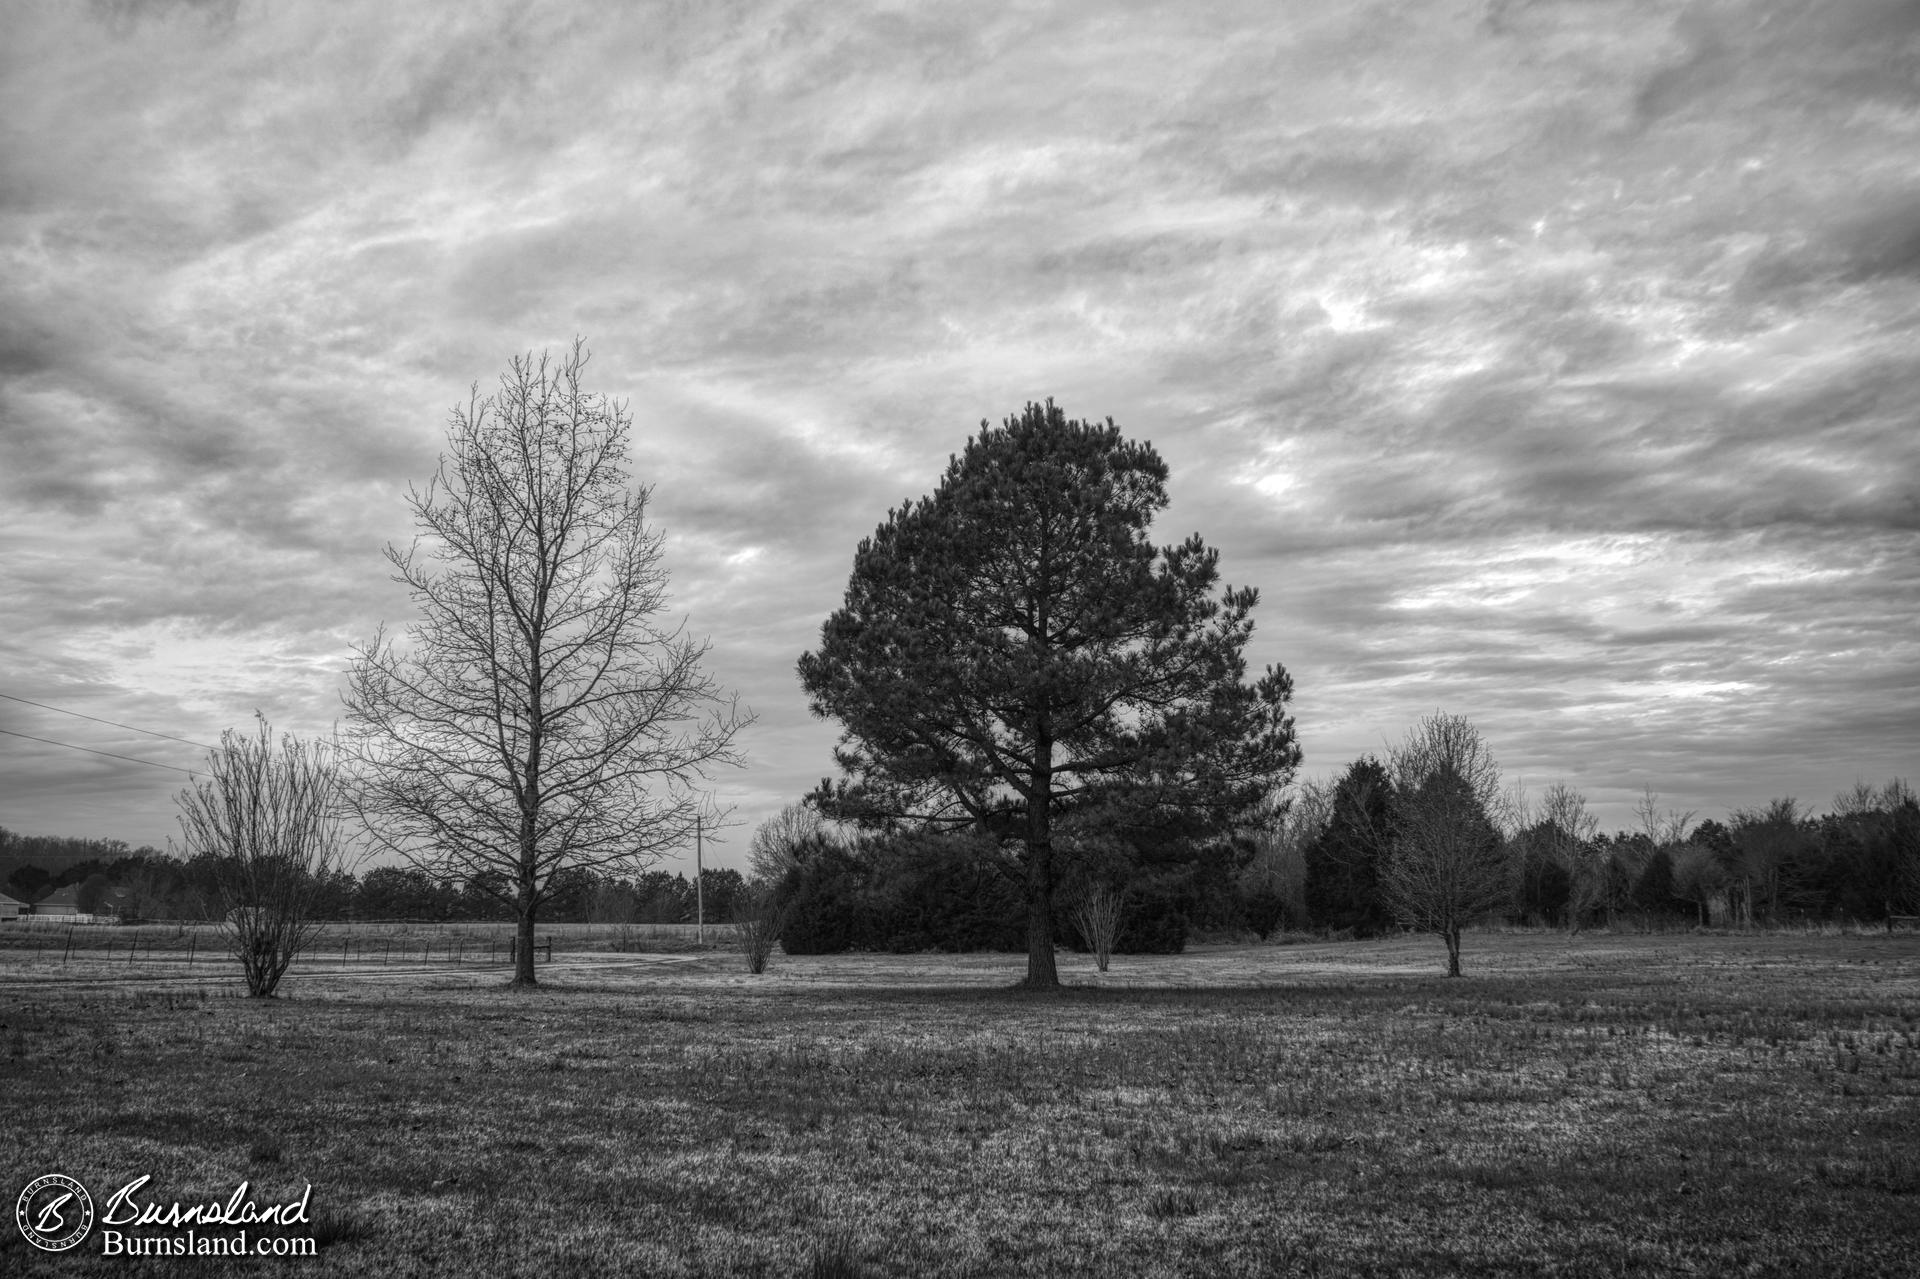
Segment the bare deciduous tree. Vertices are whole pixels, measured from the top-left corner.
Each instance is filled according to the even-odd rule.
[[[1545,790],[1537,817],[1548,853],[1567,872],[1569,888],[1567,912],[1570,936],[1577,935],[1588,912],[1610,904],[1608,856],[1598,845],[1599,821],[1588,809],[1585,796],[1564,782],[1554,782]]]
[[[583,391],[580,378],[588,356],[578,341],[563,358],[516,356],[492,396],[474,395],[451,415],[448,452],[428,489],[409,493],[419,534],[409,551],[387,548],[396,581],[406,586],[421,616],[398,645],[382,634],[356,649],[346,701],[361,769],[356,801],[375,836],[423,867],[467,881],[496,884],[517,915],[515,986],[533,985],[534,920],[564,867],[641,870],[661,854],[692,842],[697,817],[715,818],[699,788],[714,767],[740,763],[733,739],[750,717],[701,670],[708,646],[659,623],[667,603],[661,536],[644,520],[648,489],[629,489],[626,461],[630,422],[623,405]]]
[[[1240,873],[1240,884],[1249,902],[1250,921],[1263,940],[1282,923],[1298,928],[1306,924],[1307,849],[1326,828],[1331,817],[1337,784],[1329,781],[1310,781],[1300,784],[1291,796],[1269,802],[1259,831],[1254,837],[1254,855]]]
[[[1499,766],[1476,728],[1464,717],[1436,712],[1422,720],[1392,754],[1391,765],[1396,796],[1396,830],[1380,877],[1381,887],[1396,916],[1408,927],[1440,936],[1448,947],[1448,976],[1459,976],[1461,933],[1465,925],[1510,898],[1510,873],[1500,828],[1508,818],[1508,800],[1502,789]]]
[[[796,802],[786,806],[755,829],[748,846],[748,878],[777,886],[787,873],[799,865],[799,852],[809,841],[823,836],[828,828],[824,820],[813,808]]]
[[[221,896],[228,945],[242,965],[250,996],[269,997],[318,927],[312,912],[329,876],[346,868],[349,845],[343,830],[343,785],[335,746],[283,736],[276,747],[268,721],[258,716],[253,736],[227,729],[218,748],[209,753],[206,780],[197,780],[178,794],[179,817],[188,856],[204,855],[214,870]]]
[[[1695,815],[1694,810],[1660,810],[1659,795],[1650,785],[1646,785],[1635,807],[1635,814],[1648,841],[1655,848],[1670,848],[1685,843]]]
[[[1808,836],[1802,828],[1807,819],[1793,797],[1772,800],[1764,809],[1736,809],[1731,815],[1735,860],[1730,869],[1739,890],[1737,906],[1743,926],[1751,928],[1757,915],[1772,921],[1779,912],[1787,869],[1798,849]]]
[[[1096,882],[1086,889],[1073,911],[1074,922],[1093,953],[1099,972],[1107,972],[1122,919],[1123,907],[1121,894],[1106,882]]]
[[[1687,842],[1672,848],[1674,897],[1694,907],[1697,924],[1705,928],[1713,924],[1715,907],[1726,910],[1729,876],[1726,868],[1710,849]]]

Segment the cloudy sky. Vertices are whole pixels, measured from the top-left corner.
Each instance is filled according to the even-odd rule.
[[[449,409],[517,352],[587,339],[593,387],[630,403],[637,478],[651,485],[679,608],[712,640],[711,669],[757,711],[746,767],[717,783],[749,828],[830,771],[834,727],[811,720],[792,669],[843,592],[854,548],[895,503],[925,493],[976,426],[1043,397],[1152,441],[1173,470],[1162,541],[1197,531],[1221,549],[1226,579],[1262,589],[1255,659],[1293,672],[1308,775],[1327,774],[1438,708],[1468,714],[1531,789],[1569,779],[1618,827],[1644,785],[1703,817],[1789,793],[1820,808],[1847,782],[1920,774],[1920,6],[1910,2],[1021,5],[136,4],[13,3],[0,66],[0,694],[204,743],[259,709],[288,729],[333,722],[349,643],[408,615],[379,550],[411,536],[404,491],[431,474]],[[161,842],[181,774],[28,740],[33,736],[185,767],[194,747],[0,699],[0,766],[0,826]]]

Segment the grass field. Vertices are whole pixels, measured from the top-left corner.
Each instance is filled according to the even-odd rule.
[[[1016,994],[1019,956],[781,958],[757,979],[728,954],[559,953],[538,993],[507,993],[497,970],[448,964],[310,966],[269,1003],[231,997],[234,981],[206,968],[139,964],[137,979],[100,957],[50,964],[31,950],[0,951],[0,1164],[8,1197],[41,1172],[66,1171],[103,1196],[144,1173],[158,1202],[225,1199],[241,1179],[280,1199],[311,1183],[319,1256],[301,1260],[160,1262],[101,1257],[99,1235],[56,1259],[0,1229],[0,1273],[858,1275],[1910,1274],[1920,1270],[1920,936],[1469,935],[1465,979],[1443,979],[1441,947],[1427,939],[1204,949],[1172,958],[1118,958],[1106,977],[1063,955],[1063,995]]]

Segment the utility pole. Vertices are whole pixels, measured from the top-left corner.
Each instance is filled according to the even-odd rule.
[[[704,944],[704,907],[702,845],[702,816],[696,813],[696,940],[697,944]]]

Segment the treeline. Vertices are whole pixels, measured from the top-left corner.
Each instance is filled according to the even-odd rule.
[[[1508,891],[1482,918],[1520,925],[1570,928],[1770,925],[1819,921],[1876,923],[1920,911],[1920,810],[1909,787],[1857,787],[1816,817],[1789,799],[1695,824],[1691,814],[1658,811],[1655,796],[1642,800],[1642,830],[1601,834],[1578,793],[1557,785],[1537,804],[1517,798],[1509,812],[1485,815],[1484,827],[1503,845]],[[1060,847],[1064,868],[1055,917],[1055,942],[1084,951],[1075,907],[1098,882],[1119,890],[1124,910],[1115,950],[1121,953],[1178,953],[1193,933],[1252,933],[1264,940],[1283,929],[1341,936],[1370,936],[1400,929],[1381,878],[1404,816],[1386,763],[1363,757],[1334,782],[1307,786],[1268,813],[1262,831],[1250,838],[1205,844],[1129,839],[1090,822],[1069,826]],[[785,847],[768,851],[757,839],[755,871],[774,884],[786,952],[1024,950],[1026,924],[1018,858],[993,840],[977,836],[904,832],[833,836],[791,811],[769,827],[783,826]]]
[[[158,857],[160,852],[149,845],[135,849],[124,841],[52,836],[23,835],[0,826],[0,887],[19,900],[32,900],[58,888],[84,881],[90,874],[129,857]],[[18,891],[12,886],[22,871],[30,872],[18,880]]]
[[[201,921],[221,918],[226,910],[216,858],[207,855],[181,860],[147,847],[129,851],[116,841],[40,840],[42,844],[73,845],[97,853],[52,872],[34,864],[16,865],[3,883],[6,894],[32,904],[69,885],[78,884],[77,905],[82,912],[93,913],[113,888],[123,890],[118,896],[120,913],[127,919]],[[737,869],[707,869],[702,872],[699,893],[689,877],[657,870],[624,879],[577,867],[563,869],[554,879],[541,918],[552,923],[693,923],[702,904],[707,922],[730,920],[746,883]],[[506,921],[515,918],[511,893],[503,884],[437,878],[418,868],[381,866],[361,874],[330,874],[318,886],[313,917],[319,920],[394,919],[429,921]]]
[[[1862,784],[1837,797],[1830,812],[1814,816],[1790,798],[1694,824],[1693,814],[1661,810],[1650,792],[1638,808],[1641,830],[1601,834],[1578,793],[1563,785],[1551,786],[1538,804],[1517,797],[1501,822],[1509,881],[1507,901],[1492,913],[1510,923],[1577,929],[1633,923],[1738,926],[1826,921],[1884,922],[1891,916],[1920,912],[1920,808],[1911,789],[1899,780],[1880,787]],[[1305,788],[1242,873],[1269,887],[1282,921],[1292,926],[1369,935],[1395,926],[1379,877],[1399,826],[1398,802],[1385,765],[1363,757],[1331,784]]]
[[[1695,823],[1691,814],[1658,811],[1651,795],[1642,803],[1640,830],[1600,834],[1577,793],[1554,786],[1538,804],[1519,803],[1499,822],[1510,886],[1504,903],[1486,916],[1514,924],[1570,928],[1694,925],[1724,927],[1828,921],[1873,923],[1920,912],[1920,806],[1905,783],[1857,787],[1816,816],[1789,799]],[[1092,818],[1062,823],[1055,941],[1084,951],[1075,909],[1096,883],[1116,889],[1123,903],[1117,953],[1178,953],[1194,933],[1273,935],[1279,929],[1365,937],[1399,929],[1380,878],[1401,818],[1387,765],[1363,757],[1332,782],[1301,787],[1247,838],[1199,843],[1167,831],[1121,835]],[[781,917],[781,946],[787,953],[1020,951],[1027,946],[1021,863],[1014,851],[978,834],[834,834],[795,808],[756,834],[753,872]],[[76,883],[79,909],[91,912],[113,887],[128,918],[208,920],[224,914],[216,864],[207,855],[185,860],[115,841],[23,836],[0,830],[0,852],[15,858],[3,891],[29,904]],[[418,868],[386,866],[328,877],[317,896],[318,919],[509,920],[515,917],[506,885],[437,878]],[[575,867],[556,875],[541,918],[572,923],[687,923],[696,919],[696,888],[688,876],[657,870],[626,878]],[[755,902],[747,880],[735,869],[704,870],[704,919],[728,922]],[[57,870],[17,860],[50,851]]]

